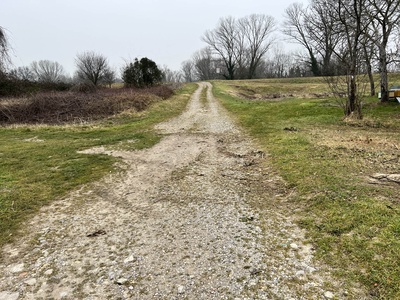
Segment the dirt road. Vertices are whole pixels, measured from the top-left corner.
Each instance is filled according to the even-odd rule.
[[[105,153],[123,158],[122,171],[74,193],[67,199],[59,201],[44,209],[27,224],[26,234],[22,241],[2,249],[6,260],[0,267],[0,299],[241,299],[329,299],[334,297],[351,296],[352,292],[336,286],[322,267],[313,264],[311,247],[303,245],[301,232],[293,223],[290,217],[274,205],[286,198],[284,182],[267,168],[268,156],[257,148],[234,124],[213,96],[210,83],[200,83],[185,112],[175,119],[157,126],[157,130],[166,136],[153,148],[135,152],[108,151],[102,148],[88,149],[85,154]],[[203,88],[207,90],[207,100],[200,97]]]

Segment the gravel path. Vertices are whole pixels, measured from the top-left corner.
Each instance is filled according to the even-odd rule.
[[[212,95],[210,83],[200,83],[185,112],[173,120],[158,125],[157,130],[166,135],[161,142],[150,149],[133,152],[108,151],[103,148],[88,149],[85,154],[104,153],[122,158],[121,171],[71,194],[69,198],[45,208],[26,225],[26,235],[17,243],[3,248],[4,261],[0,267],[0,299],[266,299],[362,299],[357,290],[345,288],[331,279],[324,267],[313,264],[312,248],[303,244],[303,234],[294,224],[289,215],[275,204],[286,200],[285,186],[281,179],[267,168],[268,156],[257,148],[234,124]],[[203,89],[207,89],[207,99],[200,99]]]

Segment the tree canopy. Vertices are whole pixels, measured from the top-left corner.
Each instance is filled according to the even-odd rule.
[[[6,66],[9,61],[9,57],[8,54],[9,48],[8,39],[4,28],[0,26],[0,73],[4,72]]]
[[[77,77],[81,80],[90,82],[96,85],[100,84],[110,69],[108,63],[107,58],[104,56],[91,51],[85,52],[77,55],[75,62],[76,62],[77,72]]]
[[[163,76],[162,72],[158,67],[156,63],[150,59],[144,57],[139,60],[135,58],[134,62],[131,62],[124,67],[122,71],[122,78],[125,84],[125,85],[139,87],[145,87],[152,86],[158,84],[162,81]]]

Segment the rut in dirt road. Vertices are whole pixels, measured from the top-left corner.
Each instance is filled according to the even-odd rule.
[[[247,137],[237,128],[213,96],[211,83],[200,83],[185,112],[177,118],[158,125],[156,129],[165,135],[161,142],[150,149],[133,152],[112,151],[99,148],[86,150],[86,154],[104,153],[122,158],[124,170],[72,194],[68,199],[56,202],[43,210],[27,224],[28,232],[21,242],[3,248],[5,260],[0,267],[0,299],[240,299],[324,299],[353,293],[335,286],[320,267],[313,265],[310,247],[303,246],[301,233],[288,217],[273,206],[258,205],[286,195],[283,182],[265,167],[266,154],[254,147]],[[202,102],[200,96],[205,88],[208,96]],[[327,291],[327,281],[331,283]]]

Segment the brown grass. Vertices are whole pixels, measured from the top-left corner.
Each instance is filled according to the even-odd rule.
[[[43,92],[28,96],[17,98],[0,99],[0,124],[16,124],[20,123],[31,124],[60,124],[96,120],[118,114],[124,111],[129,110],[141,111],[146,109],[151,103],[163,100],[172,96],[174,92],[171,88],[164,86],[159,86],[143,89],[129,89],[125,88],[117,89],[102,89],[95,91],[88,91],[50,92]]]

